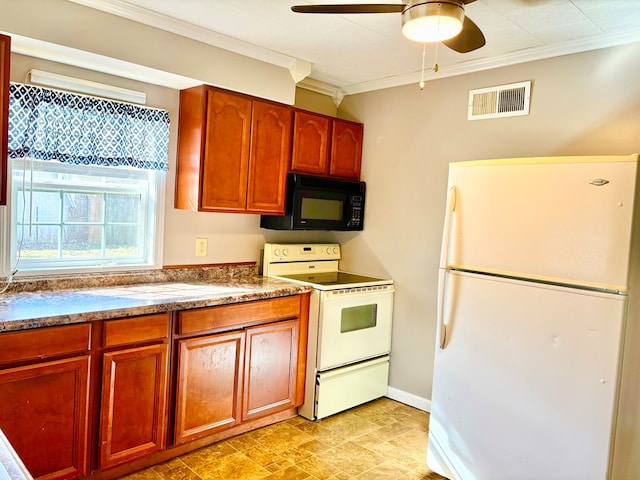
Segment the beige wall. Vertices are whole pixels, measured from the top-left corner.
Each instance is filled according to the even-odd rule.
[[[193,79],[198,81],[293,105],[295,94],[295,84],[287,68],[279,67],[123,18],[64,0],[2,0],[0,7],[0,31],[12,35],[18,35],[95,55],[88,59],[81,55],[69,61],[110,64],[109,58],[125,63],[121,68],[127,70],[126,64],[136,65]]]
[[[453,161],[520,156],[599,154],[631,154],[640,150],[640,43],[428,82],[423,92],[412,85],[346,97],[339,110],[365,123],[363,175],[368,191],[364,231],[361,235],[337,234],[349,263],[343,262],[343,268],[391,275],[397,284],[390,381],[390,386],[425,399],[430,399],[434,349],[437,273],[446,190],[447,164]],[[526,80],[533,80],[530,116],[467,122],[468,90]]]
[[[322,114],[326,115],[337,116],[337,107],[334,102],[333,99],[328,96],[302,88],[297,88],[295,96],[295,105],[300,108]]]

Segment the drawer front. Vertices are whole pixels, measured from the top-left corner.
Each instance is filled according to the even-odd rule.
[[[187,334],[229,327],[240,327],[247,325],[297,317],[300,312],[300,295],[271,299],[190,310],[179,312],[179,334]]]
[[[169,338],[170,326],[170,312],[160,314],[139,316],[135,317],[115,320],[108,320],[104,322],[104,347],[110,347],[159,340],[163,340]]]
[[[32,329],[16,332],[8,332],[0,334],[0,364],[5,364],[39,359],[43,359],[61,355],[85,352],[90,349],[90,337],[91,327],[89,323]]]

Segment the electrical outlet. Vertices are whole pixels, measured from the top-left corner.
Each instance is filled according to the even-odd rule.
[[[208,239],[206,238],[197,238],[196,241],[196,256],[203,257],[207,255]]]

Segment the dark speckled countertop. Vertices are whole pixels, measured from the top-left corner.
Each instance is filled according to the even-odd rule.
[[[24,287],[0,296],[0,332],[59,325],[164,312],[170,310],[181,310],[293,295],[310,291],[310,287],[276,279],[261,276],[254,273],[235,275],[204,275],[194,269],[188,272],[174,272],[169,276],[165,275],[160,277],[156,274],[153,278],[138,276],[132,284],[124,281],[114,283],[110,280],[91,282],[101,284],[83,288],[65,284],[65,289],[49,289],[30,291]],[[152,280],[146,283],[139,280]]]

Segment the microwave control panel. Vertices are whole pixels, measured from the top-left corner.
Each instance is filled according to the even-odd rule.
[[[359,195],[353,195],[350,197],[351,201],[351,217],[348,222],[348,225],[358,227],[362,225],[363,196]]]

